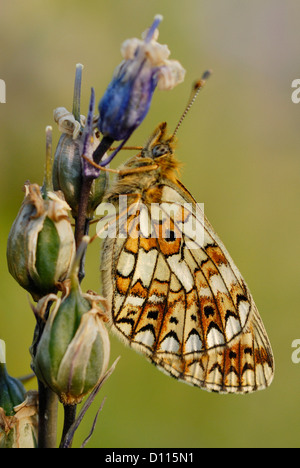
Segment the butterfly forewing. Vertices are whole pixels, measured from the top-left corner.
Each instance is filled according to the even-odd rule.
[[[159,175],[159,180],[151,179],[148,188],[141,187],[139,200],[129,198],[126,216],[117,217],[115,228],[116,236],[104,239],[102,266],[104,294],[111,304],[111,328],[132,347],[147,356],[158,368],[182,381],[212,391],[246,393],[267,387],[273,378],[273,355],[267,335],[250,292],[236,266],[199,206],[180,182],[176,183]],[[159,192],[159,203],[148,203],[149,197],[142,194],[151,191],[151,196],[156,188]]]

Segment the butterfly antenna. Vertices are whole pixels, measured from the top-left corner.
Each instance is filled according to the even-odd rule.
[[[203,74],[200,80],[199,80],[194,83],[191,95],[187,105],[183,113],[180,118],[176,127],[172,135],[172,139],[177,133],[179,128],[194,102],[200,91],[204,86],[207,80],[210,76],[212,72],[211,70],[206,70]]]

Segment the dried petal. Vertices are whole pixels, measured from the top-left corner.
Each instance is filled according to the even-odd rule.
[[[0,409],[0,448],[37,448],[38,416],[38,393],[35,391],[29,391],[22,403],[14,407],[14,416],[7,416],[1,407]]]

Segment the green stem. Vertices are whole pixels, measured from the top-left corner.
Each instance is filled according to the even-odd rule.
[[[52,390],[44,386],[44,384],[40,381],[38,381],[39,391],[39,419],[38,442],[38,448],[56,448],[57,428],[58,397]]]
[[[60,444],[60,448],[71,448],[72,442],[72,440],[69,440],[67,445],[63,442],[65,442],[65,438],[70,428],[74,423],[76,419],[76,413],[77,405],[64,405],[64,423],[61,441]]]
[[[92,184],[94,179],[90,178],[87,178],[83,176],[80,197],[79,205],[78,210],[78,214],[75,225],[75,235],[76,247],[78,248],[84,235],[88,234],[87,224],[89,220],[87,216],[88,202]],[[99,145],[95,151],[93,155],[94,162],[98,164],[106,152],[112,144],[113,140],[109,137],[103,137]],[[79,273],[80,280],[82,280],[84,276],[83,269]]]

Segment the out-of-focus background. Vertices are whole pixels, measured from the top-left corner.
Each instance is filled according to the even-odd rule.
[[[206,214],[227,247],[250,287],[270,337],[276,360],[275,380],[268,390],[245,396],[211,394],[169,378],[115,338],[111,338],[111,362],[121,354],[121,359],[80,426],[74,445],[78,447],[89,431],[96,411],[105,395],[107,399],[88,447],[299,447],[300,415],[300,365],[292,362],[292,341],[300,337],[299,270],[300,266],[300,106],[292,102],[292,81],[300,77],[300,4],[298,0],[254,0],[250,2],[211,0],[122,1],[34,0],[8,2],[2,0],[0,17],[0,78],[6,82],[6,104],[0,104],[0,201],[1,205],[0,338],[6,341],[8,371],[16,377],[30,372],[30,358],[28,350],[32,340],[34,320],[27,296],[8,273],[6,262],[6,240],[23,198],[22,186],[27,179],[41,184],[43,179],[46,125],[53,125],[53,146],[58,142],[59,134],[52,117],[54,108],[64,106],[71,110],[75,67],[78,62],[84,64],[82,92],[82,113],[86,114],[91,86],[95,87],[97,101],[101,98],[116,66],[121,60],[120,45],[125,38],[138,37],[150,25],[156,13],[165,16],[160,26],[160,42],[169,44],[172,58],[178,59],[187,70],[185,82],[170,92],[156,91],[149,114],[130,140],[131,145],[142,145],[159,121],[166,120],[174,128],[187,101],[192,83],[209,67],[214,72],[179,131],[178,158],[183,162],[182,181],[199,202],[204,202]],[[100,291],[99,268],[99,246],[96,242],[88,251],[87,275],[82,288]],[[113,168],[125,159],[121,154],[113,163]]]

